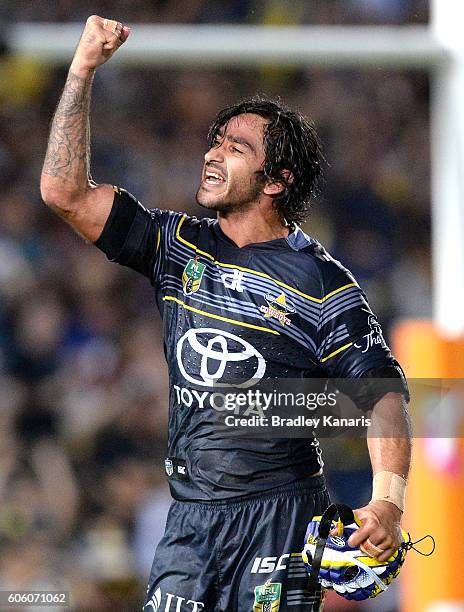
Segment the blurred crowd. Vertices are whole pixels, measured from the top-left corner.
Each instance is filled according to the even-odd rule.
[[[140,608],[155,546],[162,532],[169,501],[163,473],[167,419],[167,378],[162,349],[161,329],[151,289],[144,278],[108,262],[98,250],[81,240],[40,202],[39,179],[49,124],[66,76],[65,67],[53,69],[31,57],[12,55],[3,47],[0,60],[0,589],[70,588],[76,610],[96,612],[136,610]],[[200,175],[208,127],[220,107],[259,91],[276,96],[314,118],[324,144],[327,163],[324,190],[303,230],[317,238],[356,275],[388,335],[398,318],[430,316],[428,74],[402,71],[296,71],[275,69],[199,71],[122,69],[110,64],[97,73],[92,108],[92,172],[96,182],[110,182],[131,190],[146,206],[176,209],[203,216],[194,198]],[[81,21],[94,12],[130,21],[362,23],[425,23],[428,17],[426,2],[409,0],[257,1],[192,0],[188,2],[111,0],[92,2],[68,0],[0,2],[1,20]],[[326,443],[327,475],[338,499],[357,505],[369,496],[369,472],[363,443],[346,440],[336,448],[346,456],[341,468],[332,443]]]
[[[236,0],[232,2],[224,0],[82,0],[57,0],[51,4],[48,0],[17,0],[13,3],[9,0],[0,0],[0,20],[64,22],[85,20],[91,14],[105,14],[127,22],[216,23],[214,22],[249,23],[292,22],[318,24],[383,24],[424,23],[428,17],[428,0]]]

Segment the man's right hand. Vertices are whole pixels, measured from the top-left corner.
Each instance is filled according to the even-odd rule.
[[[107,61],[113,54],[127,39],[130,33],[130,28],[116,21],[93,15],[87,19],[86,25],[77,46],[71,66],[71,71],[77,76],[86,77],[98,67]]]

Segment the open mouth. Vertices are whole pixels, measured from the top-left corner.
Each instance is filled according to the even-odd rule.
[[[205,173],[204,183],[208,185],[220,185],[226,182],[225,179],[222,175],[215,171],[210,170],[206,170]]]

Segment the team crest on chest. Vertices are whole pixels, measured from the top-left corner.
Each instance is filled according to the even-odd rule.
[[[199,290],[206,265],[200,262],[198,255],[188,261],[183,271],[182,280],[183,291],[185,295],[191,295]]]
[[[285,294],[283,292],[275,298],[269,294],[264,297],[268,305],[260,305],[260,311],[263,312],[266,318],[275,318],[283,325],[290,325],[291,321],[287,315],[294,313],[296,309],[288,302],[287,302]]]

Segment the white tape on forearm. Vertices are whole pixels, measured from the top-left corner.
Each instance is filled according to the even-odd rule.
[[[406,480],[398,474],[387,471],[381,471],[374,475],[373,482],[372,501],[384,500],[392,503],[398,507],[402,511],[404,511],[405,505]]]

